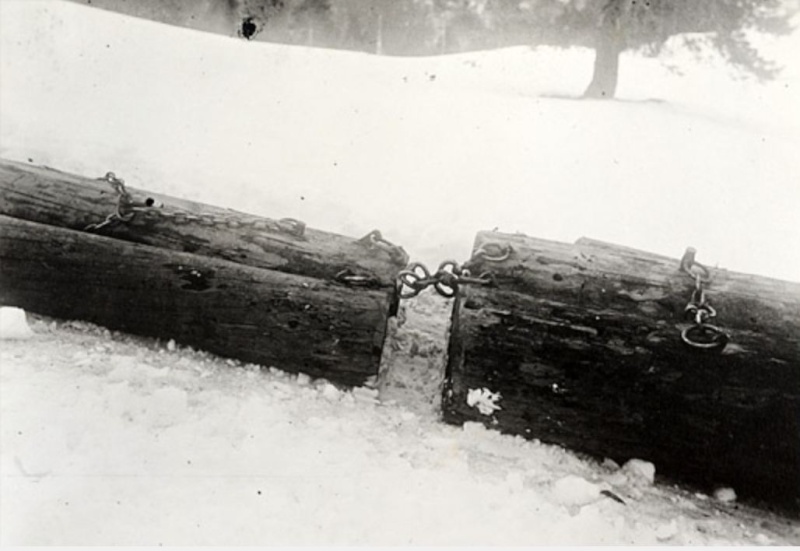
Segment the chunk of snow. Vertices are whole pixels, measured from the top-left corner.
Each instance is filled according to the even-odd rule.
[[[478,438],[483,438],[483,436],[487,431],[486,427],[481,423],[474,421],[468,421],[462,424],[462,431],[471,437]]]
[[[665,541],[670,539],[677,535],[678,531],[678,525],[676,519],[671,519],[669,523],[663,524],[657,528],[655,533],[656,537],[659,541]]]
[[[306,386],[310,384],[311,382],[311,377],[308,375],[304,373],[298,373],[297,378],[297,384],[302,386]]]
[[[187,392],[181,389],[170,387],[164,387],[156,390],[147,402],[146,417],[149,425],[161,428],[173,425],[181,421],[186,414],[188,399]]]
[[[167,343],[166,347],[169,352],[175,352],[176,348],[177,348],[176,343],[174,339],[170,339]]]
[[[609,458],[604,458],[603,463],[602,461],[601,466],[607,469],[614,471],[619,470],[620,468],[619,464],[617,463],[613,460]]]
[[[335,401],[339,399],[341,395],[340,391],[333,385],[327,382],[320,390],[320,394],[327,400],[331,401]]]
[[[755,543],[759,545],[768,545],[772,544],[772,540],[768,537],[762,533],[758,533],[754,538]]]
[[[552,489],[552,496],[554,501],[563,505],[584,505],[596,501],[600,496],[601,488],[579,476],[573,475],[567,475],[554,483]]]
[[[27,322],[25,311],[19,308],[13,307],[0,307],[0,339],[7,340],[16,339],[18,340],[31,338],[35,334],[30,328]]]
[[[379,394],[377,390],[364,387],[357,387],[352,390],[351,394],[354,398],[361,403],[376,404],[378,403],[378,396]]]
[[[736,501],[737,496],[733,488],[723,487],[715,490],[713,496],[717,500],[724,503],[728,503]]]
[[[471,407],[476,407],[481,414],[486,415],[491,415],[496,411],[502,409],[496,402],[501,399],[500,393],[494,393],[485,388],[480,389],[470,389],[467,396],[467,404]]]
[[[653,484],[656,470],[654,463],[635,458],[627,461],[621,470],[628,476],[630,482],[634,483],[638,482],[640,483]]]

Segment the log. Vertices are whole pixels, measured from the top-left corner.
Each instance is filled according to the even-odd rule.
[[[109,224],[92,231],[117,239],[218,258],[255,267],[328,280],[338,279],[394,292],[396,273],[406,265],[408,258],[403,249],[386,242],[379,233],[372,232],[360,240],[308,228],[301,222],[289,219],[275,220],[132,188],[125,186],[131,200],[126,209],[133,214],[130,220]],[[99,224],[118,209],[119,194],[107,179],[87,178],[51,169],[0,159],[0,214],[34,222],[82,231],[93,224]]]
[[[377,374],[387,319],[395,298],[384,289],[353,288],[338,282],[258,268],[226,260],[151,246],[0,215],[0,304],[20,307],[32,312],[64,319],[81,319],[121,331],[175,341],[227,357],[324,378],[343,385],[358,386]]]
[[[454,308],[443,404],[443,419],[454,424],[477,420],[500,430],[621,462],[635,457],[652,461],[664,477],[709,489],[717,485],[732,486],[740,496],[796,510],[800,507],[800,284],[717,269],[709,269],[711,281],[703,284],[709,302],[718,311],[714,323],[730,337],[721,351],[689,347],[680,334],[695,323],[684,316],[697,282],[680,269],[680,260],[585,239],[573,245],[494,232],[480,232],[476,238],[473,259],[466,265],[473,274],[491,271],[495,285],[462,287]],[[496,412],[489,405],[479,412],[474,391],[484,388],[499,395]]]

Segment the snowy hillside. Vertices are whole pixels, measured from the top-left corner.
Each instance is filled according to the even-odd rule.
[[[623,61],[619,102],[580,102],[563,98],[580,94],[591,72],[591,52],[520,49],[431,58],[392,58],[246,42],[161,25],[54,0],[0,0],[0,156],[95,177],[112,170],[137,187],[277,218],[297,217],[312,227],[359,237],[375,228],[427,264],[468,259],[475,231],[494,228],[567,241],[586,236],[676,257],[692,244],[702,263],[800,282],[800,160],[799,35],[767,45],[790,66],[781,80],[765,85],[732,80],[720,67],[698,65],[676,47],[672,60],[686,73],[681,78],[654,61],[628,54]],[[651,465],[637,462],[622,466],[585,461],[561,449],[499,435],[479,426],[449,427],[408,401],[382,401],[372,388],[343,392],[322,381],[284,374],[273,366],[246,366],[159,342],[122,335],[79,323],[32,318],[32,335],[18,317],[0,327],[0,543],[81,545],[394,544],[799,544],[800,524],[751,510],[730,500],[731,491],[709,496],[652,484]],[[407,308],[418,317],[443,310],[424,297]]]
[[[579,95],[589,78],[592,60],[590,51],[531,51],[527,48],[426,59],[381,58],[362,54],[251,43],[166,26],[72,4],[49,1],[2,0],[1,155],[92,176],[113,170],[132,185],[269,216],[300,218],[310,226],[360,237],[376,227],[418,259],[433,264],[450,257],[467,260],[476,230],[492,228],[567,241],[585,236],[677,257],[690,245],[698,248],[698,261],[731,269],[800,281],[800,225],[795,221],[800,202],[798,145],[800,141],[800,70],[791,65],[783,80],[766,86],[731,80],[721,69],[701,67],[677,51],[673,59],[688,76],[678,78],[655,61],[626,56],[623,60],[619,102],[575,102],[541,95]],[[798,66],[799,39],[772,46]]]

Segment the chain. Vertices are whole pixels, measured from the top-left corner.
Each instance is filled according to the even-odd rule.
[[[346,268],[335,275],[333,279],[348,286],[357,287],[363,287],[372,288],[380,286],[380,282],[374,276],[348,268]]]
[[[108,172],[104,177],[97,179],[109,183],[116,192],[118,196],[114,212],[108,215],[103,221],[87,225],[83,231],[95,231],[121,222],[126,223],[132,221],[137,214],[147,218],[156,217],[171,221],[176,224],[198,223],[207,226],[226,227],[231,228],[250,227],[257,230],[268,230],[285,234],[301,239],[304,237],[306,227],[303,222],[292,218],[285,218],[275,221],[254,217],[243,219],[241,215],[235,214],[227,215],[197,214],[187,211],[175,209],[168,210],[155,206],[155,202],[151,197],[140,203],[135,201],[127,190],[124,180],[118,177],[112,172]]]
[[[494,285],[495,281],[492,273],[486,272],[477,277],[473,277],[469,271],[454,261],[448,260],[441,263],[436,273],[432,275],[424,264],[416,262],[409,264],[406,269],[398,273],[398,285],[400,298],[407,299],[418,295],[429,286],[433,286],[437,293],[446,298],[451,298],[457,295],[460,285],[468,284],[485,285]]]
[[[400,298],[405,299],[415,297],[428,287],[433,286],[437,293],[446,298],[451,298],[457,295],[460,285],[473,285],[496,286],[496,281],[494,276],[491,272],[485,271],[474,277],[469,267],[481,260],[492,262],[501,262],[506,260],[511,256],[513,249],[509,244],[485,243],[473,252],[471,259],[462,266],[455,261],[449,260],[443,261],[433,275],[424,264],[416,262],[410,264],[398,274],[397,279]]]
[[[107,172],[105,176],[97,179],[108,182],[114,189],[118,195],[117,205],[114,212],[108,215],[102,222],[90,224],[85,227],[83,231],[95,231],[107,226],[120,222],[127,222],[131,220],[135,213],[132,209],[133,201],[125,186],[124,180],[118,177],[112,172]]]
[[[716,326],[707,322],[717,316],[717,312],[707,300],[704,286],[711,282],[709,269],[695,260],[696,249],[688,247],[682,259],[680,266],[682,271],[695,281],[695,285],[691,297],[684,310],[685,316],[694,323],[681,332],[681,338],[684,343],[696,349],[712,351],[721,351],[727,344],[729,337],[726,333]]]
[[[470,263],[480,260],[484,260],[492,262],[501,262],[507,260],[511,255],[514,249],[508,244],[491,243],[483,243],[473,254]]]
[[[395,263],[406,265],[409,259],[407,254],[403,248],[392,243],[384,238],[379,230],[372,230],[358,242],[372,249],[385,251]]]

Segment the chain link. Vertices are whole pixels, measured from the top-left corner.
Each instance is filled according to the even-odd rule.
[[[335,274],[334,279],[339,282],[352,287],[366,287],[371,288],[380,286],[380,283],[374,276],[348,268],[347,268]]]
[[[696,250],[690,247],[685,252],[680,265],[681,270],[694,280],[695,284],[691,297],[684,310],[684,316],[694,323],[681,332],[681,338],[684,343],[694,348],[709,351],[721,351],[727,344],[729,337],[722,329],[707,322],[717,316],[717,312],[707,300],[704,286],[711,282],[711,278],[709,269],[695,260]]]
[[[254,217],[244,218],[239,214],[217,215],[204,213],[198,214],[183,210],[175,209],[166,209],[161,206],[155,206],[155,202],[151,197],[140,203],[135,201],[127,190],[124,180],[118,177],[112,172],[108,172],[104,177],[97,179],[109,183],[118,195],[115,211],[107,216],[103,221],[87,225],[83,230],[92,232],[122,222],[126,223],[131,221],[138,215],[147,218],[158,218],[168,220],[176,224],[199,224],[210,227],[242,228],[247,227],[262,231],[266,230],[285,234],[300,239],[304,238],[306,226],[304,222],[291,218],[285,218],[275,221]]]
[[[437,293],[446,298],[451,298],[457,295],[460,286],[465,284],[486,285],[494,285],[495,281],[492,273],[486,272],[477,277],[472,276],[470,272],[454,261],[448,260],[441,263],[435,274],[431,274],[427,267],[423,263],[416,262],[409,264],[406,269],[399,273],[397,278],[400,298],[406,299],[415,297],[428,287],[433,286]]]
[[[474,262],[482,259],[483,260],[493,262],[502,262],[506,260],[511,256],[513,249],[510,244],[502,244],[492,242],[483,244],[475,251],[474,251],[470,262]]]
[[[109,183],[118,195],[118,199],[114,212],[108,215],[102,222],[90,224],[85,227],[83,231],[96,231],[105,227],[121,222],[127,222],[131,220],[135,213],[132,209],[133,201],[125,186],[124,180],[118,177],[112,172],[107,172],[105,176],[97,179]]]
[[[370,232],[358,241],[371,249],[385,251],[396,264],[407,265],[409,257],[403,248],[392,243],[384,238],[379,230],[376,229]]]

